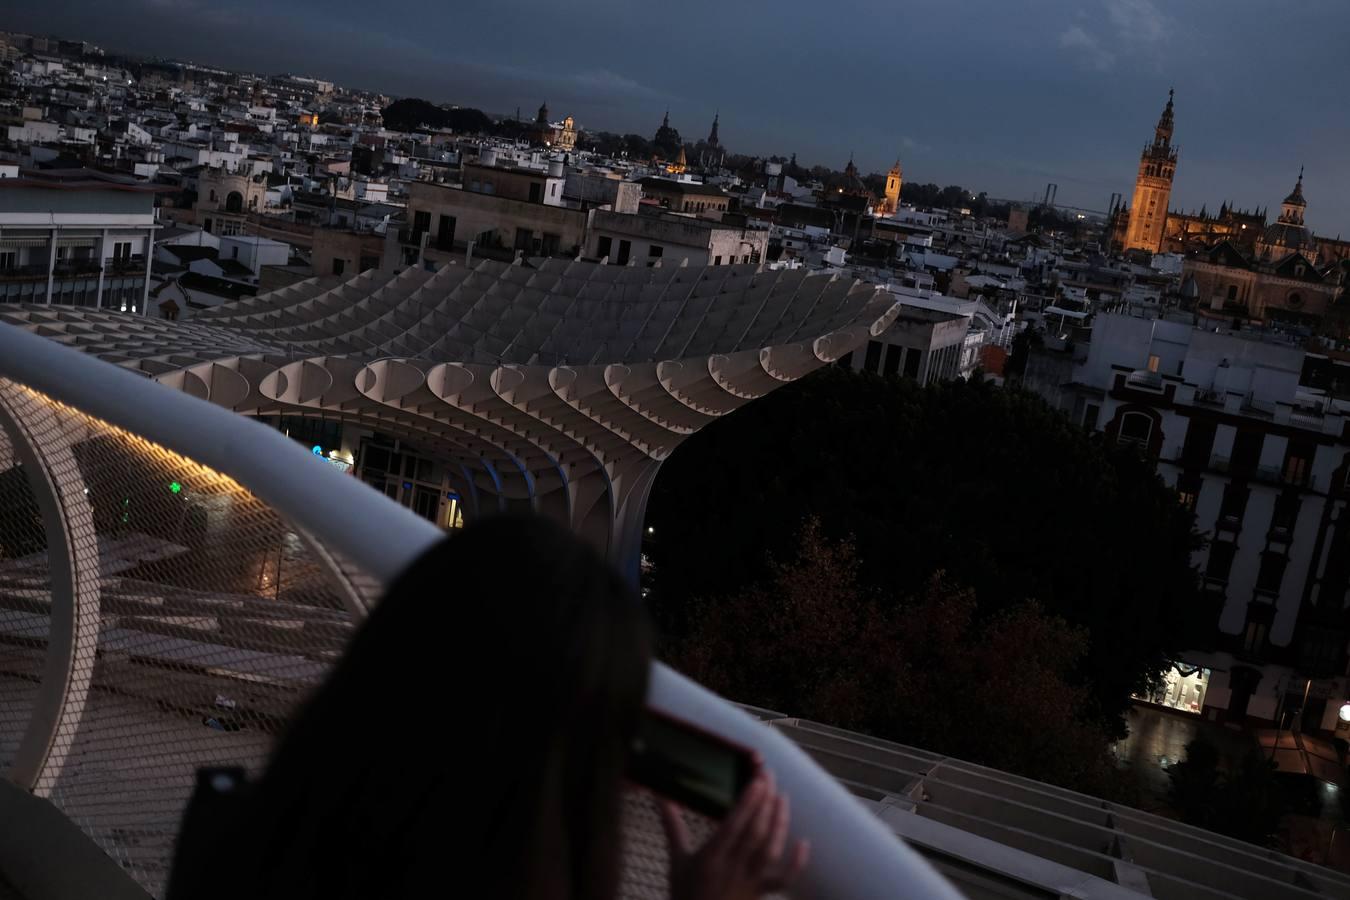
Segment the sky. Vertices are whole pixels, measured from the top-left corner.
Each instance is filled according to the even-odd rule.
[[[1216,210],[1223,201],[1270,208],[1272,219],[1304,165],[1308,224],[1319,234],[1350,236],[1350,21],[1345,0],[861,0],[683,0],[674,4],[630,0],[246,0],[45,0],[0,12],[0,28],[86,39],[112,50],[169,56],[228,68],[316,75],[361,88],[529,116],[545,101],[554,120],[571,113],[585,129],[653,133],[666,109],[685,139],[705,138],[714,113],[721,112],[721,142],[736,153],[798,155],[799,162],[842,168],[852,153],[862,171],[884,172],[898,156],[907,181],[956,184],[997,197],[1028,200],[1054,181],[1059,203],[1102,210],[1114,191],[1130,195],[1142,145],[1150,139],[1170,87],[1176,88],[1176,143],[1181,147],[1172,208]]]

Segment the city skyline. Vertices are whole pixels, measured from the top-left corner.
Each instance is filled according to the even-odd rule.
[[[79,0],[58,0],[41,8],[11,11],[6,27],[90,40],[112,51],[169,56],[242,70],[306,72],[356,87],[503,112],[531,113],[541,102],[594,130],[653,133],[666,107],[685,139],[701,139],[720,109],[723,143],[734,151],[760,155],[797,153],[800,160],[841,169],[851,150],[864,172],[883,172],[899,154],[909,180],[962,186],[1009,199],[1030,199],[1054,181],[1060,203],[1104,210],[1112,192],[1129,193],[1137,158],[1171,86],[1176,88],[1178,161],[1173,208],[1276,207],[1304,165],[1309,225],[1320,235],[1350,234],[1350,170],[1336,152],[1350,137],[1350,111],[1335,98],[1341,78],[1335,30],[1316,26],[1336,10],[1329,0],[1310,0],[1278,18],[1254,3],[1226,6],[1221,26],[1200,8],[1166,7],[1150,0],[1103,0],[1084,6],[1056,2],[1010,15],[971,1],[943,7],[922,3],[900,10],[861,2],[818,22],[808,12],[769,19],[751,10],[719,9],[714,29],[695,6],[683,18],[645,21],[643,13],[604,2],[562,11],[528,0],[505,10],[471,0],[450,14],[410,2],[371,28],[359,27],[360,8],[344,3],[322,20],[303,1],[285,13],[253,14],[254,0],[224,8],[191,0],[140,0],[138,16],[123,16]],[[657,27],[668,46],[704,46],[697,64],[652,52]],[[1298,91],[1272,76],[1297,64]],[[472,21],[472,39],[453,40]]]

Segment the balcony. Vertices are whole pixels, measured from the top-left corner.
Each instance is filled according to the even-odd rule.
[[[127,275],[144,274],[146,267],[146,262],[143,254],[139,254],[128,257],[109,259],[104,274]]]
[[[97,277],[101,268],[98,260],[58,261],[52,269],[52,276],[56,279],[62,279],[86,277]],[[48,266],[44,264],[31,264],[0,268],[0,282],[42,282],[48,278]],[[139,254],[128,258],[114,258],[108,260],[103,270],[105,275],[144,275],[146,265],[144,256]]]
[[[406,246],[421,246],[422,237],[430,233],[423,229],[408,227],[403,227],[398,229],[397,235],[399,243]]]

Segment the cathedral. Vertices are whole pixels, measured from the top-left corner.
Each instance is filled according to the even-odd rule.
[[[540,106],[534,121],[531,125],[528,133],[532,142],[564,151],[570,151],[575,148],[577,137],[575,121],[571,115],[565,117],[561,123],[551,123],[549,116],[549,111],[546,102]]]
[[[1154,141],[1144,148],[1131,204],[1126,219],[1126,230],[1123,244],[1125,250],[1144,250],[1151,253],[1160,252],[1165,225],[1169,210],[1169,201],[1177,160],[1177,149],[1171,145],[1174,124],[1173,92],[1169,90],[1169,99],[1156,127]]]
[[[1332,308],[1344,282],[1338,265],[1317,265],[1320,249],[1304,222],[1303,174],[1301,169],[1295,187],[1282,203],[1278,220],[1259,230],[1249,245],[1221,238],[1212,248],[1189,255],[1183,264],[1183,292],[1194,298],[1201,313],[1261,322],[1316,327]]]
[[[1143,150],[1131,204],[1119,204],[1108,212],[1107,245],[1116,252],[1135,250],[1150,253],[1203,254],[1222,243],[1229,244],[1245,256],[1270,261],[1279,251],[1303,253],[1310,261],[1324,265],[1350,258],[1350,242],[1338,239],[1317,239],[1303,226],[1301,211],[1303,206],[1302,175],[1275,223],[1269,224],[1265,208],[1240,209],[1225,201],[1214,215],[1205,208],[1187,213],[1168,208],[1177,160],[1177,148],[1171,144],[1174,128],[1174,92],[1169,91],[1169,98],[1156,127],[1154,139]],[[1297,238],[1292,229],[1300,229]]]

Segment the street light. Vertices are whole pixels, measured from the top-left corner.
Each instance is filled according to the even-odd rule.
[[[1341,722],[1350,722],[1350,702],[1345,702],[1340,708],[1338,712],[1338,717]]]

